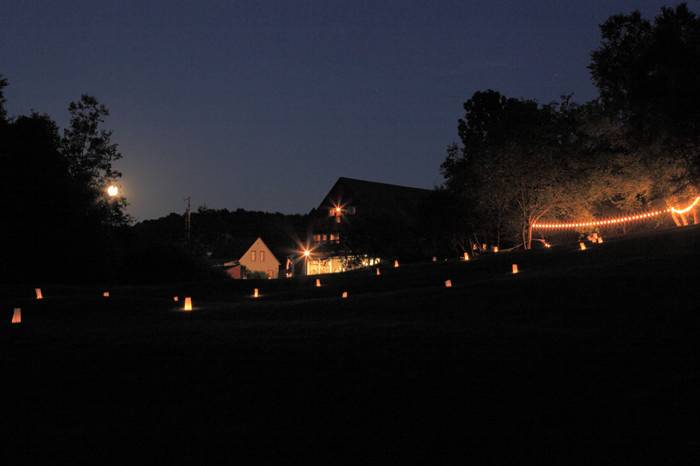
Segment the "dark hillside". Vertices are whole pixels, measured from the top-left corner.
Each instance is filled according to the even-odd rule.
[[[31,301],[31,289],[3,299],[0,332],[2,370],[14,393],[5,420],[15,453],[64,459],[87,455],[98,460],[106,442],[125,446],[118,451],[137,450],[139,459],[203,462],[224,456],[293,462],[309,456],[331,462],[449,464],[472,458],[479,464],[555,463],[560,464],[685,464],[698,457],[700,375],[697,344],[700,327],[698,273],[700,229],[689,227],[638,235],[578,251],[575,245],[525,253],[490,255],[466,263],[455,260],[382,269],[379,277],[368,271],[321,277],[323,287],[313,288],[312,280],[212,282],[206,285],[115,289],[109,301],[99,297],[98,290],[46,288],[43,302]],[[194,296],[195,312],[183,313],[171,302],[171,294],[186,292]],[[11,306],[22,305],[24,324],[10,327]],[[48,437],[58,440],[60,447],[36,449],[36,439]],[[260,287],[262,297],[256,301],[249,296],[252,287]],[[511,263],[517,263],[522,273],[510,275]],[[454,288],[444,289],[443,280],[452,279]],[[351,294],[345,301],[338,297],[343,289]]]

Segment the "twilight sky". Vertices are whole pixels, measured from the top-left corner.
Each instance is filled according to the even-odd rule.
[[[85,92],[94,95],[112,111],[107,123],[125,158],[116,165],[125,174],[122,183],[130,202],[129,213],[141,220],[184,210],[183,197],[192,196],[193,205],[302,213],[317,205],[339,175],[429,188],[441,183],[439,168],[447,144],[457,139],[456,126],[464,102],[475,91],[491,88],[513,97],[530,97],[546,103],[572,91],[577,102],[596,96],[587,68],[590,52],[599,42],[598,25],[612,14],[640,9],[645,16],[653,17],[662,5],[676,5],[678,1],[570,0],[319,1],[253,1],[99,0],[43,1],[6,0],[0,9],[0,73],[10,80],[7,96],[10,115],[36,110],[49,113],[62,126],[67,122],[67,104]]]

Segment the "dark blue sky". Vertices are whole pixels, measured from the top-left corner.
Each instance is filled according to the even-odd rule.
[[[119,162],[131,214],[141,220],[183,210],[183,198],[191,194],[194,205],[304,213],[317,204],[339,175],[423,187],[441,183],[439,169],[447,144],[456,140],[456,126],[464,102],[476,90],[492,88],[514,97],[530,97],[546,103],[572,91],[579,102],[596,96],[587,68],[590,52],[599,42],[598,25],[611,14],[639,9],[649,18],[663,6],[678,2],[603,0],[573,1],[256,1],[29,1],[5,1],[0,11],[0,72],[12,82],[7,92],[9,113],[20,114],[33,109],[51,114],[63,126],[68,103],[83,93],[92,94],[109,107],[112,114],[107,124],[125,157]]]

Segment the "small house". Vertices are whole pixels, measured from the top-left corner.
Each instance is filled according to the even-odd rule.
[[[281,263],[275,256],[271,250],[260,237],[252,241],[240,242],[242,246],[237,254],[238,258],[223,262],[224,269],[229,276],[234,279],[247,278],[252,273],[263,274],[266,278],[277,279]]]

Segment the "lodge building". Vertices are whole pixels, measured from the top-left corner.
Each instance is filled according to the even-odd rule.
[[[420,229],[419,216],[428,208],[434,192],[430,190],[342,177],[336,182],[317,207],[311,214],[311,232],[310,249],[314,252],[304,261],[304,274],[312,275],[345,271],[360,267],[373,266],[379,262],[380,251],[385,250],[388,241],[397,240]],[[366,251],[361,256],[356,250]]]

